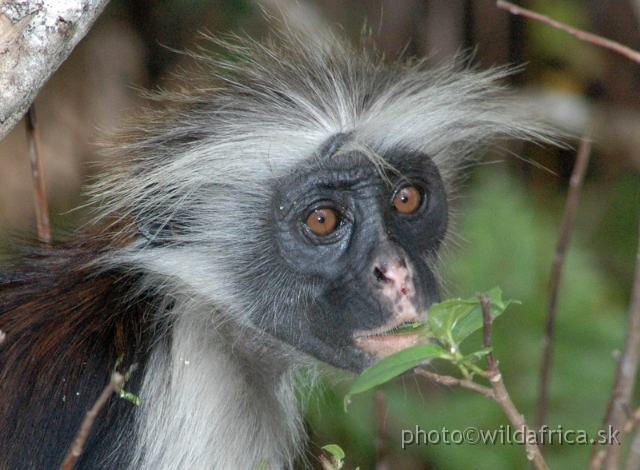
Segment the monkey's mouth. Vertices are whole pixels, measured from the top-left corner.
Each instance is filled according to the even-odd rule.
[[[417,322],[403,322],[399,324],[391,327],[386,325],[377,329],[361,332],[357,332],[354,336],[355,346],[376,358],[380,359],[412,346],[425,343],[431,342],[435,339],[426,335],[423,330],[416,326]]]

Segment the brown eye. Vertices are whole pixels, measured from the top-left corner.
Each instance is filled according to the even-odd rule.
[[[409,214],[414,213],[420,206],[422,199],[420,192],[414,186],[407,186],[397,191],[393,199],[393,205],[400,213]]]
[[[321,208],[313,211],[307,218],[306,223],[313,233],[317,235],[326,235],[335,230],[338,225],[339,217],[335,210],[328,208]]]

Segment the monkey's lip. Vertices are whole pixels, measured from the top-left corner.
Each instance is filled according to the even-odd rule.
[[[394,335],[389,333],[397,328],[399,324],[391,328],[386,328],[383,330],[374,330],[360,334],[354,337],[355,346],[363,350],[378,359],[380,359],[415,345],[431,342],[432,338],[426,337],[419,332]]]

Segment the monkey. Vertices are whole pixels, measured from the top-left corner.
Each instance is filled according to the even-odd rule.
[[[550,141],[545,127],[509,100],[501,83],[508,69],[476,70],[453,62],[433,66],[425,60],[387,62],[372,48],[355,46],[331,34],[282,32],[262,41],[238,38],[219,40],[229,53],[223,57],[200,57],[202,73],[186,78],[183,89],[156,92],[155,103],[111,137],[105,147],[109,162],[88,191],[96,212],[92,222],[51,247],[35,246],[3,268],[0,278],[0,329],[6,337],[0,348],[0,469],[58,469],[84,417],[116,369],[130,374],[122,389],[139,399],[139,405],[114,394],[98,415],[75,468],[141,470],[290,468],[301,461],[305,442],[302,405],[295,398],[296,378],[319,362],[357,374],[378,360],[418,342],[417,335],[392,335],[401,325],[427,319],[429,306],[439,300],[438,251],[448,232],[450,204],[458,174],[488,145],[505,138]]]

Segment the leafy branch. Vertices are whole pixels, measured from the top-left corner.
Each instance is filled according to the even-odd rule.
[[[403,350],[382,359],[377,363],[363,371],[353,384],[344,401],[345,410],[352,396],[384,383],[394,377],[412,369],[416,373],[448,386],[459,386],[483,395],[495,401],[503,410],[513,425],[528,434],[530,429],[523,416],[517,409],[507,391],[498,366],[492,352],[491,335],[493,321],[511,304],[517,302],[512,300],[503,301],[501,289],[495,288],[484,294],[476,294],[475,298],[465,299],[452,299],[430,306],[428,323],[416,323],[395,334],[419,333],[420,344]],[[462,378],[440,375],[429,371],[419,366],[433,359],[440,359],[450,362],[459,369]],[[536,470],[544,470],[548,468],[538,447],[530,438],[525,441],[527,456]],[[460,345],[467,337],[480,328],[483,332],[483,343],[482,348],[469,354],[462,353]],[[487,387],[473,381],[476,376],[486,379],[491,386]],[[482,359],[486,360],[487,368],[483,369],[477,363]]]

